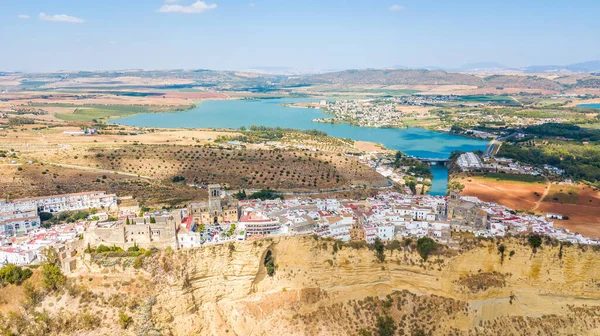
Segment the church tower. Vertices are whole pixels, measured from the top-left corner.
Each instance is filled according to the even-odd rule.
[[[221,203],[222,197],[222,187],[217,184],[213,184],[208,186],[209,200],[209,209],[208,209],[210,216],[214,218],[215,223],[216,225],[217,217],[221,215],[222,209]]]
[[[454,189],[449,192],[449,194],[447,204],[447,219],[449,220],[453,218],[454,214],[454,209],[459,205],[461,201],[460,196],[460,191]]]

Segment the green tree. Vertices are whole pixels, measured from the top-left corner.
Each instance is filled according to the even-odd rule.
[[[396,324],[392,318],[388,316],[379,316],[377,319],[377,334],[380,336],[393,336],[397,327]]]
[[[542,239],[540,235],[536,234],[535,234],[528,236],[528,242],[534,253],[537,251],[537,248],[541,247],[542,243]]]
[[[374,243],[373,246],[377,260],[381,263],[383,263],[385,260],[385,246],[379,238],[376,238]]]
[[[500,253],[501,259],[500,257],[501,263],[502,264],[503,264],[505,256],[505,253],[506,247],[502,244],[498,246],[498,252]]]
[[[432,239],[428,237],[423,237],[417,240],[417,250],[420,256],[426,261],[431,253],[434,252],[437,248],[437,243]]]
[[[59,265],[59,260],[57,252],[52,248],[47,248],[42,251],[43,256],[42,269],[42,284],[45,290],[49,292],[55,291],[61,288],[66,283],[66,279],[58,265]]]
[[[461,192],[464,190],[465,186],[458,181],[453,181],[448,184],[448,191],[456,190],[460,192]]]

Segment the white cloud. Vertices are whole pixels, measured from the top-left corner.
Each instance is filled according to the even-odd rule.
[[[175,3],[179,1],[180,0],[164,0],[165,3]]]
[[[217,4],[208,4],[203,1],[197,1],[189,6],[175,5],[164,5],[156,11],[158,12],[165,13],[200,13],[217,8]]]
[[[389,11],[399,11],[405,8],[403,7],[405,6],[395,4],[388,8]]]
[[[52,15],[48,15],[43,12],[39,14],[39,19],[45,21],[61,22],[76,23],[83,23],[84,21],[83,19],[71,16],[64,14]]]
[[[19,19],[28,19],[31,17],[28,15],[21,14],[17,16]]]

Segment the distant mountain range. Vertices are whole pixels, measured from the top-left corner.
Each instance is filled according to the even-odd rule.
[[[497,62],[482,62],[466,64],[458,68],[446,68],[433,66],[429,67],[419,67],[393,66],[397,69],[417,69],[438,70],[442,70],[450,72],[485,72],[494,73],[511,72],[534,73],[559,73],[563,72],[580,73],[591,73],[600,72],[600,60],[564,65],[534,65],[520,68],[516,67],[509,67]]]
[[[280,83],[284,86],[313,85],[327,84],[332,85],[465,85],[483,88],[493,88],[534,89],[554,91],[560,91],[565,89],[586,88],[600,88],[600,75],[591,74],[579,79],[574,83],[561,80],[565,76],[555,79],[546,78],[542,76],[530,75],[525,76],[508,73],[504,74],[490,72],[488,76],[482,77],[465,71],[459,72],[449,72],[442,70],[408,69],[360,69],[309,75],[289,77]],[[482,69],[482,64],[476,64],[473,69]],[[495,68],[498,64],[492,64]],[[466,67],[462,69],[471,69]]]

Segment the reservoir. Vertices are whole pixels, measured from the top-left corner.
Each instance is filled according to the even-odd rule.
[[[576,107],[585,108],[595,108],[600,109],[600,104],[581,104]]]
[[[143,127],[172,128],[237,128],[250,125],[302,129],[300,130],[314,129],[321,130],[332,136],[342,138],[380,143],[390,149],[399,150],[409,155],[424,158],[447,158],[453,150],[467,151],[484,150],[489,142],[480,140],[418,128],[397,129],[393,128],[374,128],[353,126],[348,124],[329,124],[312,122],[313,119],[332,117],[317,109],[285,107],[281,105],[296,102],[316,101],[312,99],[258,99],[256,100],[217,100],[203,101],[195,108],[185,112],[141,114],[130,117],[114,120],[115,123],[132,126]],[[448,174],[447,168],[440,166],[431,166],[434,177],[431,194],[442,195],[446,193]]]

